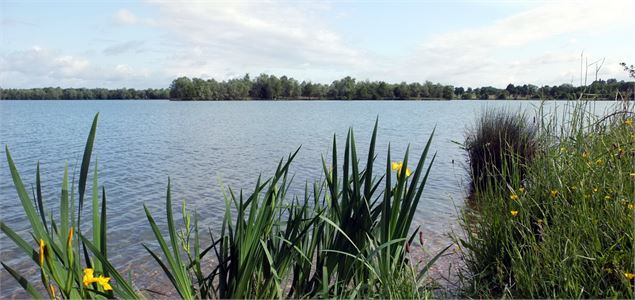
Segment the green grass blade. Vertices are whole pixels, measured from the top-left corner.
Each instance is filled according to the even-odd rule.
[[[81,224],[81,215],[83,207],[85,191],[90,162],[93,147],[95,136],[99,113],[97,113],[94,118],[92,124],[90,132],[85,146],[84,151],[83,157],[80,169],[79,188],[78,186],[79,198],[78,224]],[[78,230],[79,233],[79,227]]]
[[[19,273],[2,262],[0,262],[0,263],[8,272],[31,296],[35,299],[44,299],[44,298],[34,286],[24,277],[19,274]]]

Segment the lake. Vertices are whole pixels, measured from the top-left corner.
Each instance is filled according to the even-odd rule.
[[[0,101],[0,144],[7,144],[26,185],[34,185],[36,162],[40,160],[45,205],[55,212],[58,205],[64,165],[68,161],[70,172],[78,173],[82,152],[94,113],[101,113],[92,157],[98,159],[100,184],[105,186],[108,198],[109,254],[116,266],[122,269],[132,268],[137,272],[157,272],[156,263],[142,247],[141,243],[153,244],[153,235],[143,212],[144,202],[160,222],[165,219],[165,194],[168,177],[172,179],[172,195],[176,205],[185,200],[189,209],[198,211],[200,227],[217,230],[222,222],[224,203],[220,186],[227,185],[237,189],[252,190],[259,173],[268,178],[274,171],[278,160],[302,146],[290,170],[295,176],[292,191],[301,196],[306,180],[311,182],[322,175],[321,154],[329,160],[333,134],[337,136],[339,147],[344,144],[348,127],[354,127],[360,160],[365,161],[373,124],[378,116],[377,164],[384,165],[387,147],[390,142],[394,161],[402,158],[407,146],[411,145],[411,157],[418,157],[435,126],[436,130],[431,150],[438,153],[413,225],[420,225],[429,248],[434,250],[450,244],[448,234],[459,229],[456,216],[463,205],[467,187],[467,175],[464,168],[465,154],[453,141],[463,141],[466,130],[486,107],[501,106],[532,111],[539,101],[254,101],[232,102],[110,101]],[[0,163],[0,215],[3,221],[27,238],[29,226],[12,183],[3,148]],[[27,261],[6,236],[0,235],[1,261],[30,276],[40,276],[35,265]],[[16,295],[16,282],[4,270],[0,276],[3,296]],[[565,102],[549,102],[548,107],[564,106]],[[603,102],[596,105],[603,109],[615,102]]]

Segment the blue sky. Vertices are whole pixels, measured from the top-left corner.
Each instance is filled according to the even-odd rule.
[[[633,38],[631,12],[635,10],[635,1],[349,1],[70,1],[4,1],[0,4],[0,86],[4,88],[53,86],[72,87],[122,87],[145,88],[167,87],[173,78],[181,75],[222,80],[249,74],[267,73],[326,83],[350,75],[360,80],[383,80],[391,82],[430,81],[463,86],[504,86],[510,83],[556,84],[567,83],[580,84],[580,57],[585,65],[604,59],[597,77],[627,79],[618,62],[635,63],[635,42]],[[595,78],[595,68],[599,63],[588,67],[588,78]]]

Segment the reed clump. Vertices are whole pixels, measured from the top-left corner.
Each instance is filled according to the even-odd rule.
[[[179,227],[172,206],[171,186],[168,179],[165,213],[167,228],[160,228],[150,210],[145,206],[145,214],[159,248],[144,245],[150,257],[155,260],[178,295],[184,299],[227,298],[431,298],[431,290],[425,282],[427,271],[449,246],[423,265],[415,265],[410,258],[409,252],[419,228],[412,228],[412,222],[435,157],[427,161],[433,133],[415,164],[409,167],[409,149],[405,154],[403,161],[393,163],[389,146],[385,168],[374,170],[377,127],[375,123],[365,166],[359,160],[353,129],[348,131],[343,156],[337,154],[337,141],[334,136],[330,163],[323,159],[323,176],[306,186],[304,195],[287,195],[291,180],[288,169],[298,151],[281,160],[272,176],[265,179],[259,178],[252,191],[224,189],[225,213],[220,231],[210,231],[211,245],[201,244],[201,233],[209,230],[199,226],[197,212],[192,213],[182,204]],[[7,146],[7,159],[19,198],[32,228],[32,241],[17,234],[6,224],[0,222],[1,230],[14,241],[41,271],[41,287],[3,263],[4,267],[33,298],[114,298],[136,299],[145,297],[140,289],[119,274],[108,260],[106,210],[107,206],[105,188],[99,188],[96,161],[94,165],[92,195],[90,199],[86,187],[97,123],[96,115],[85,149],[78,183],[79,199],[74,198],[74,181],[69,194],[68,171],[64,171],[60,216],[54,219],[47,211],[41,192],[39,169],[36,175],[36,190],[32,198],[28,195]],[[84,200],[92,199],[92,228],[80,228]],[[209,265],[210,255],[217,264]],[[74,227],[78,238],[72,239]],[[92,238],[84,235],[92,231]],[[39,245],[39,251],[32,248]]]
[[[541,146],[531,161],[524,167],[512,167],[509,181],[488,185],[477,193],[478,207],[464,211],[462,223],[466,237],[460,240],[467,267],[462,274],[465,286],[465,296],[492,298],[502,297],[519,298],[632,298],[635,277],[634,244],[635,128],[633,124],[633,104],[627,102],[604,118],[595,117],[590,103],[576,102],[566,106],[562,119],[539,111],[539,118],[543,121],[536,137]]]
[[[530,123],[524,113],[512,112],[505,109],[488,109],[478,118],[474,127],[468,131],[464,146],[468,155],[468,169],[472,179],[471,184],[472,193],[485,188],[489,185],[497,185],[509,183],[514,175],[524,177],[526,166],[536,154],[537,148],[537,128],[534,123]]]

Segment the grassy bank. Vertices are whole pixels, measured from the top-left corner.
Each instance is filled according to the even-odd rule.
[[[483,298],[633,298],[635,265],[634,260],[634,238],[635,132],[632,103],[623,103],[611,114],[596,118],[591,112],[591,103],[576,102],[565,105],[561,118],[539,111],[534,124],[516,126],[537,126],[535,140],[536,149],[529,154],[509,145],[526,144],[517,140],[501,141],[500,162],[499,166],[482,169],[472,175],[496,179],[476,185],[471,208],[465,211],[462,221],[466,239],[460,241],[464,251],[467,268],[463,274],[466,296]],[[518,115],[507,115],[505,119],[495,114],[500,131],[510,127],[507,117],[521,122],[529,122]],[[501,135],[499,137],[516,138],[523,135]],[[473,155],[472,161],[485,158]]]
[[[224,188],[225,213],[220,233],[198,225],[198,215],[182,205],[180,216],[174,215],[170,182],[166,194],[166,228],[159,227],[152,212],[145,207],[145,217],[159,247],[145,246],[147,259],[155,261],[165,274],[165,279],[182,299],[214,298],[427,298],[432,295],[426,283],[426,273],[442,253],[420,266],[410,256],[410,248],[416,245],[418,228],[410,228],[435,156],[427,162],[432,136],[413,164],[409,164],[409,154],[407,149],[403,161],[391,161],[390,146],[384,168],[374,170],[377,127],[376,123],[364,164],[358,155],[352,128],[346,138],[343,156],[337,152],[337,140],[334,136],[329,159],[323,159],[323,177],[307,183],[304,195],[287,195],[292,176],[287,171],[298,151],[281,160],[270,178],[260,178],[251,191]],[[7,146],[7,160],[19,200],[32,229],[29,237],[21,236],[12,230],[10,225],[0,221],[0,228],[33,262],[33,267],[41,271],[38,281],[23,277],[20,272],[3,263],[4,267],[33,298],[71,298],[76,299],[113,298],[135,299],[144,297],[143,287],[135,286],[132,279],[122,275],[109,261],[107,210],[106,188],[99,185],[97,162],[91,160],[97,125],[96,115],[86,144],[77,182],[64,169],[59,215],[53,216],[42,196],[39,166],[32,194],[26,189]],[[210,234],[211,244],[201,245],[201,234]],[[88,201],[92,204],[89,211],[83,208]],[[92,171],[92,183],[86,179]]]

